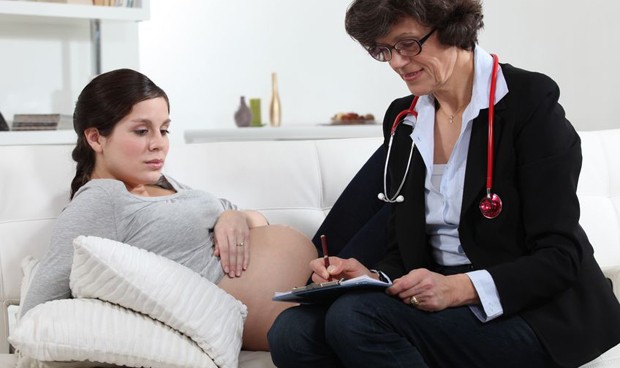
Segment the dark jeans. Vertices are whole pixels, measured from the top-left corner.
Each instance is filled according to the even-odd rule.
[[[385,252],[387,239],[387,223],[389,215],[389,205],[377,198],[378,193],[383,192],[383,172],[385,160],[385,150],[380,146],[362,167],[345,189],[338,199],[313,238],[313,242],[317,248],[320,256],[323,253],[319,236],[324,234],[327,238],[330,255],[345,258],[356,258],[363,264],[370,268],[381,259]]]
[[[309,305],[294,307],[286,310],[277,318],[268,335],[273,362],[280,368],[329,367],[438,367],[455,368],[484,367],[521,368],[554,367],[529,325],[518,316],[498,319],[482,324],[467,307],[450,308],[440,312],[424,312],[382,292],[369,291],[345,294],[329,305]]]

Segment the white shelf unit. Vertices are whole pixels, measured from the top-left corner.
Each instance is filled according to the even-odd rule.
[[[17,21],[24,21],[24,20],[36,22],[44,18],[51,18],[61,21],[74,21],[79,19],[94,20],[143,21],[148,19],[150,15],[149,0],[143,0],[135,2],[137,6],[132,8],[124,7],[100,6],[41,2],[13,0],[0,0],[0,19],[5,20],[9,19]]]
[[[77,140],[77,136],[73,130],[57,130],[53,131],[4,131],[0,132],[0,146],[21,145],[71,145],[75,144]]]
[[[105,38],[105,34],[101,35],[99,29],[99,22],[136,22],[148,20],[150,16],[150,0],[136,0],[134,8],[123,7],[84,5],[16,0],[0,0],[0,22],[32,24],[33,26],[49,24],[72,24],[78,22],[91,22],[91,41],[93,49],[93,73],[101,66],[100,40],[99,36]],[[0,132],[0,145],[33,144],[75,144],[75,133],[71,131],[11,131],[9,132]],[[97,40],[93,38],[93,24],[97,24]],[[10,124],[11,116],[4,115]]]
[[[378,137],[382,137],[382,128],[380,124],[367,125],[344,125],[322,126],[321,125],[309,126],[269,127],[252,127],[221,129],[204,129],[186,130],[184,134],[185,142],[190,143],[220,142],[229,141],[286,140],[301,140],[332,139]]]

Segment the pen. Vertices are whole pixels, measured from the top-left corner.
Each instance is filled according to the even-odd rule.
[[[328,250],[327,245],[327,239],[325,235],[321,235],[320,237],[322,246],[323,253],[324,265],[326,269],[330,266]],[[332,280],[331,275],[328,280],[330,281]]]

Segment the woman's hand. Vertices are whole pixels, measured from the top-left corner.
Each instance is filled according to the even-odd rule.
[[[478,303],[478,297],[472,282],[466,274],[451,275],[447,276],[424,269],[415,269],[402,277],[394,280],[393,285],[386,290],[388,294],[397,296],[405,303],[425,311],[440,311],[449,307]]]
[[[337,257],[329,257],[330,266],[326,269],[324,258],[319,258],[311,261],[310,266],[313,271],[312,277],[312,281],[316,283],[321,283],[335,279],[342,279],[340,278],[348,279],[363,275],[371,275],[370,271],[358,261],[354,258],[344,259]]]
[[[242,272],[248,268],[250,255],[249,249],[250,243],[250,227],[248,223],[248,219],[244,211],[231,210],[227,210],[220,215],[214,227],[214,254],[220,257],[223,270],[230,277],[236,277],[241,276]]]

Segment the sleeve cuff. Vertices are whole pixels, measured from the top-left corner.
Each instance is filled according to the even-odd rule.
[[[503,311],[496,286],[489,272],[485,270],[479,270],[466,273],[472,282],[480,300],[480,305],[470,305],[469,308],[481,322],[488,322],[502,315]]]

